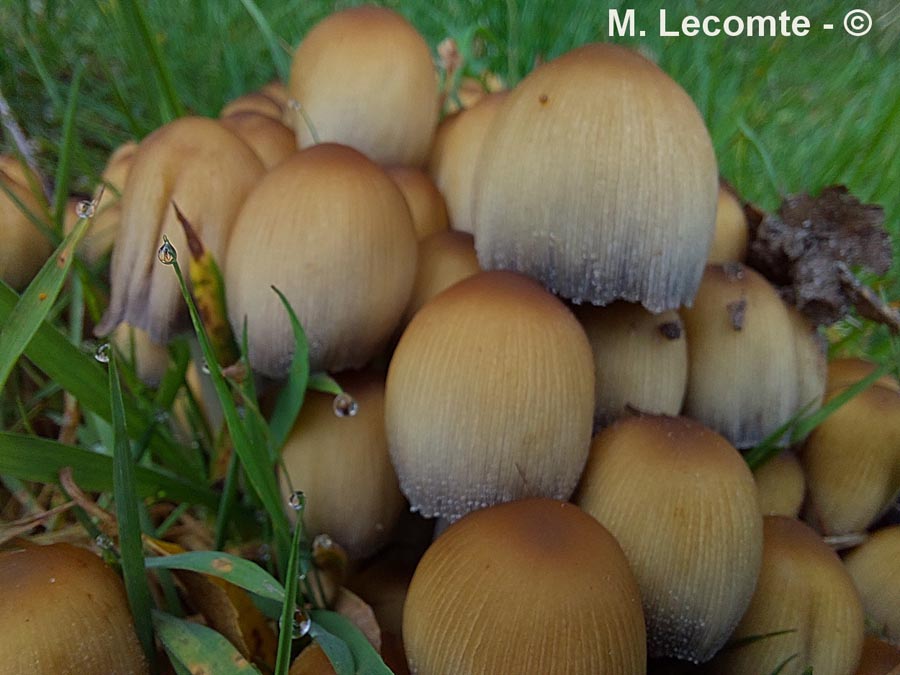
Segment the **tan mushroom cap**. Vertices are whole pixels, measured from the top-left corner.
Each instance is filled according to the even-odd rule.
[[[863,642],[863,609],[851,579],[836,554],[808,527],[799,521],[781,516],[766,516],[764,520],[764,540],[762,568],[750,606],[732,636],[733,641],[760,635],[768,637],[731,649],[723,650],[713,662],[714,672],[732,675],[758,675],[772,672],[783,662],[782,675],[801,675],[810,665],[816,675],[846,675],[853,672],[859,660]],[[767,636],[778,631],[783,634]]]
[[[708,257],[707,264],[723,264],[729,262],[744,262],[746,258],[749,244],[749,230],[746,216],[736,194],[721,184],[719,188],[716,216],[715,233]]]
[[[590,347],[580,325],[564,304],[527,277],[509,272],[482,272],[453,285],[426,304],[413,318],[399,342],[389,367],[386,395],[386,417],[391,456],[403,490],[413,509],[428,517],[442,517],[455,520],[471,510],[499,502],[533,496],[567,499],[574,489],[586,459],[592,425],[594,380]]]
[[[382,169],[354,149],[334,144],[321,144],[292,155],[265,175],[248,197],[238,217],[228,247],[224,271],[229,315],[233,329],[240,336],[247,316],[251,366],[270,377],[283,377],[288,371],[295,343],[286,310],[270,286],[280,289],[292,305],[309,339],[311,368],[335,371],[365,366],[390,338],[409,300],[416,268],[416,240],[407,205],[399,189]]]
[[[251,147],[267,170],[271,168],[296,151],[296,147],[293,132],[281,122],[266,115],[247,111],[247,112],[233,112],[221,120],[222,125],[232,131]]]
[[[355,416],[338,417],[334,411],[334,396],[316,392],[307,393],[302,409],[282,451],[283,468],[291,482],[281,473],[282,490],[286,501],[292,490],[302,490],[307,498],[304,519],[308,536],[327,534],[345,549],[351,559],[361,559],[371,554],[387,542],[404,506],[404,501],[389,457],[384,418],[384,376],[374,370],[340,375],[337,380],[358,405]]]
[[[471,233],[475,230],[472,223],[472,209],[474,197],[473,178],[479,153],[486,137],[491,123],[507,92],[498,92],[485,96],[469,109],[445,117],[438,126],[429,159],[428,170],[445,199],[451,226],[456,230]]]
[[[485,269],[513,269],[538,279],[549,289],[573,301],[605,305],[617,299],[640,303],[654,313],[691,303],[699,285],[714,232],[718,179],[714,149],[700,113],[685,91],[653,63],[632,50],[609,44],[591,44],[575,49],[535,69],[508,95],[493,121],[479,157],[474,180],[474,233],[480,262]]]
[[[285,114],[284,105],[276,98],[263,91],[258,91],[243,95],[226,104],[220,112],[220,119],[236,114],[250,112],[268,117],[277,121],[281,121]]]
[[[446,530],[428,550],[415,571],[404,609],[403,636],[412,672],[421,675],[495,675],[501,673],[546,673],[640,675],[646,671],[645,633],[638,588],[621,548],[602,526],[572,504],[545,499],[531,499],[498,505],[472,513]]]
[[[846,566],[860,594],[867,617],[875,628],[889,640],[900,645],[900,524],[878,530],[859,547],[853,550],[845,559]]]
[[[616,302],[605,307],[583,306],[576,308],[575,313],[584,328],[592,347],[596,378],[595,396],[596,400],[595,420],[600,424],[607,424],[630,411],[657,414],[676,415],[680,413],[684,401],[688,372],[688,349],[683,324],[677,312],[672,310],[655,315],[635,303]]]
[[[868,635],[864,641],[860,662],[854,675],[900,675],[900,648],[896,647],[885,641]]]
[[[706,662],[723,646],[749,604],[760,568],[763,544],[762,523],[753,476],[739,453],[721,435],[686,417],[642,416],[623,419],[597,434],[576,497],[577,504],[604,525],[620,543],[640,585],[647,630],[649,656]]]
[[[0,232],[2,236],[0,243],[0,279],[19,291],[25,288],[53,251],[52,243],[22,210],[18,204],[8,196],[5,190],[0,190]],[[0,181],[9,189],[31,214],[45,222],[49,222],[46,201],[40,190],[40,185],[36,177],[15,158],[7,155],[0,155]]]
[[[382,165],[420,166],[425,162],[438,119],[439,105],[438,82],[430,50],[424,39],[404,17],[390,9],[367,5],[336,12],[318,23],[305,37],[294,54],[288,88],[290,94],[304,109],[322,142],[334,142],[351,146]],[[314,142],[305,120],[296,117],[294,123],[299,148],[306,148]]]
[[[429,176],[421,169],[410,167],[389,167],[387,172],[399,187],[409,207],[417,237],[421,240],[436,232],[447,230],[448,226],[447,208],[443,197]]]
[[[172,205],[174,201],[196,230],[206,249],[221,265],[232,224],[245,197],[263,174],[264,168],[249,146],[215,120],[197,117],[183,117],[162,127],[141,142],[131,166],[122,199],[122,225],[112,257],[110,305],[95,333],[107,335],[120,323],[125,321],[147,332],[152,341],[164,345],[172,333],[186,323],[187,312],[174,270],[158,261],[157,253],[165,234],[181,256],[181,263],[186,270],[190,250]]]
[[[839,358],[828,363],[827,370],[827,381],[826,388],[829,394],[835,390],[852,385],[864,379],[877,369],[877,364],[859,358]],[[878,386],[900,392],[900,382],[888,373],[875,381]]]
[[[11,675],[85,675],[89,673],[110,673],[136,675],[149,672],[136,636],[123,585],[119,577],[94,554],[67,544],[55,544],[46,546],[34,546],[0,553],[0,626],[0,673]]]
[[[481,271],[477,259],[472,236],[462,232],[444,230],[433,234],[419,241],[418,263],[413,291],[405,314],[408,320],[431,299],[450,286]]]
[[[785,451],[765,463],[754,471],[754,477],[758,486],[760,508],[763,515],[779,515],[796,518],[800,512],[806,492],[806,482],[802,467],[796,456],[792,452]]]

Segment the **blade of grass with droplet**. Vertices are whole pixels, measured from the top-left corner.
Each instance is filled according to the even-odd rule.
[[[20,297],[15,306],[5,319],[0,334],[0,390],[2,390],[12,369],[47,316],[60,293],[75,256],[75,250],[90,223],[89,219],[82,218],[47,261]]]
[[[273,63],[281,81],[286,81],[290,71],[290,61],[288,56],[282,49],[278,39],[270,24],[254,0],[241,0],[242,4],[257,26],[270,52]]]
[[[109,360],[109,383],[114,437],[113,460],[113,488],[118,526],[122,571],[127,595],[137,635],[152,671],[155,671],[155,652],[150,594],[145,572],[142,548],[142,532],[139,513],[139,497],[137,492],[134,465],[125,426],[124,407],[121,388],[116,364],[117,358],[114,353]]]
[[[66,204],[68,200],[72,158],[76,143],[75,132],[76,113],[78,106],[78,99],[81,81],[84,73],[84,66],[80,61],[75,69],[69,92],[66,108],[63,120],[62,135],[54,183],[53,204],[52,214],[54,226],[59,232],[63,232]]]
[[[252,672],[261,675],[259,670],[247,661],[225,637],[211,628],[184,620],[159,611],[153,611],[152,615],[153,625],[166,651],[173,663],[179,664],[189,673],[203,672],[218,675],[246,675]]]
[[[61,332],[48,323],[41,321],[24,351],[25,356],[52,379],[77,399],[82,407],[93,412],[106,421],[112,420],[106,373],[93,357],[71,344]],[[203,479],[203,472],[196,469],[184,449],[179,447],[163,429],[157,429],[150,440],[150,449],[168,466],[187,473],[187,477],[197,480]],[[129,397],[125,407],[127,428],[134,438],[140,437],[151,424],[151,415],[139,409]],[[0,325],[6,326],[15,321],[13,313],[22,301],[12,289],[0,281]]]
[[[72,467],[76,483],[84,489],[91,491],[110,491],[113,487],[113,461],[111,456],[76,447],[65,445],[49,439],[7,432],[0,432],[0,473],[16,477],[21,480],[52,484],[58,482],[59,471],[65,467]],[[136,466],[135,471],[135,483],[137,494],[144,498],[158,496],[161,492],[168,498],[214,508],[218,505],[218,495],[205,486],[159,468]]]
[[[392,675],[392,671],[388,668],[376,650],[357,627],[350,620],[338,613],[328,610],[311,610],[310,614],[316,624],[344,642],[350,650],[355,666],[355,670],[345,671],[350,675],[354,673],[361,675]],[[332,664],[339,675],[343,674],[332,660]],[[325,646],[318,637],[314,635],[324,650]],[[331,658],[326,649],[326,654]]]
[[[259,596],[283,603],[285,599],[285,590],[281,584],[257,564],[234,555],[218,551],[195,551],[165,556],[150,557],[145,559],[145,566],[149,569],[177,569],[197,572],[218,577]]]
[[[261,501],[272,523],[279,564],[283,566],[286,562],[291,538],[287,517],[283,509],[273,466],[270,461],[268,448],[253,445],[239,415],[228,385],[217,362],[197,309],[187,288],[182,271],[177,260],[177,252],[172,248],[174,257],[172,264],[184,299],[187,304],[193,326],[209,369],[209,374],[222,407],[224,417],[236,452],[249,482]],[[165,245],[172,247],[166,238]]]
[[[345,392],[342,388],[327,372],[318,372],[310,375],[307,387],[308,389],[322,393],[332,394],[336,396]]]
[[[283,604],[280,618],[275,668],[274,675],[287,675],[291,664],[291,648],[293,640],[293,626],[299,579],[301,548],[301,542],[303,533],[302,509],[298,516],[291,543],[291,548],[286,568]]]
[[[309,379],[309,355],[307,338],[298,318],[286,297],[280,290],[272,285],[272,290],[278,295],[289,317],[294,337],[295,345],[294,353],[287,381],[279,393],[274,410],[269,422],[269,436],[273,452],[277,454],[284,444],[302,407]]]

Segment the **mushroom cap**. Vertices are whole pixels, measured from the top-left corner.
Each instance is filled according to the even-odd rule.
[[[900,649],[883,640],[868,635],[864,641],[860,662],[854,675],[900,675]]]
[[[312,391],[307,394],[293,429],[282,450],[283,469],[291,478],[290,482],[281,474],[282,491],[286,501],[292,490],[302,490],[306,497],[304,521],[308,535],[326,534],[343,547],[352,560],[364,558],[386,543],[403,509],[404,501],[389,457],[384,418],[384,376],[374,370],[343,374],[337,378],[343,388],[357,402],[358,411],[354,416],[338,417],[333,410],[334,399],[332,395]]]
[[[717,205],[714,237],[707,260],[707,264],[722,264],[730,262],[745,262],[749,245],[749,231],[746,215],[735,193],[721,184],[719,189]]]
[[[46,546],[34,546],[0,553],[0,636],[0,672],[35,675],[84,675],[89,673],[144,674],[148,669],[136,636],[123,584],[117,575],[96,555],[67,544],[54,544]]]
[[[797,397],[798,405],[808,416],[820,408],[825,395],[828,369],[827,356],[827,340],[820,334],[816,325],[809,321],[803,313],[790,305],[786,305],[794,329],[797,370]]]
[[[510,93],[495,116],[479,157],[474,180],[474,231],[479,260],[485,269],[514,269],[538,279],[549,289],[577,303],[607,304],[617,299],[639,302],[654,313],[691,303],[697,291],[714,231],[718,178],[713,146],[700,113],[685,91],[658,67],[634,51],[610,44],[593,44],[578,48],[537,68]]]
[[[292,155],[266,174],[247,198],[230,238],[224,271],[229,317],[236,334],[240,335],[247,317],[250,361],[253,368],[271,377],[283,377],[288,371],[295,344],[287,313],[272,285],[283,291],[303,326],[309,342],[310,363],[313,370],[337,371],[364,366],[390,338],[409,300],[416,268],[416,238],[407,206],[400,190],[381,168],[354,149],[334,144],[321,144]]]
[[[865,530],[893,500],[900,490],[900,393],[876,384],[844,403],[813,430],[805,442],[800,457],[806,476],[809,496],[808,503],[810,519],[827,534],[845,534]],[[829,400],[841,392],[834,389],[828,396]]]
[[[708,266],[693,306],[680,311],[688,333],[689,367],[685,414],[698,420],[722,434],[739,449],[756,444],[791,418],[799,410],[799,385],[795,328],[787,309],[777,292],[765,278],[750,268],[739,264],[728,264],[723,266]]]
[[[414,509],[426,517],[442,517],[455,520],[474,508],[525,497],[544,496],[566,500],[574,489],[586,459],[592,425],[594,380],[590,347],[580,325],[565,305],[527,277],[508,272],[482,272],[455,284],[431,300],[413,318],[399,342],[389,367],[386,394],[386,417],[391,456],[403,491]]]
[[[222,118],[221,124],[232,131],[251,147],[267,170],[278,164],[282,160],[297,151],[293,131],[279,121],[263,114],[248,112],[236,112]]]
[[[756,675],[773,672],[783,663],[782,675],[801,675],[810,665],[816,675],[846,675],[853,672],[859,660],[863,642],[863,609],[851,579],[837,555],[807,526],[796,520],[780,516],[764,517],[764,540],[762,568],[750,606],[732,636],[732,641],[763,635],[765,639],[755,640],[721,652],[713,662],[714,672],[732,675]]]
[[[291,96],[304,108],[321,141],[341,143],[353,147],[382,165],[420,166],[426,160],[438,119],[439,106],[438,83],[430,49],[424,39],[402,15],[385,8],[366,5],[336,12],[318,23],[305,37],[294,54],[288,88]],[[297,118],[294,124],[299,148],[306,148],[314,142],[305,120]]]
[[[406,317],[410,318],[433,297],[458,282],[481,271],[477,259],[472,236],[462,232],[444,230],[432,234],[419,242],[417,271],[412,294],[406,312]]]
[[[494,506],[474,512],[447,529],[423,555],[410,585],[404,610],[403,636],[412,672],[421,675],[493,675],[501,673],[642,674],[646,669],[645,633],[637,585],[617,541],[598,523],[572,504],[545,499],[530,499]]]
[[[250,112],[268,117],[280,122],[285,114],[284,105],[276,98],[264,91],[255,91],[241,96],[226,104],[220,112],[220,119],[236,114]]]
[[[410,210],[417,237],[420,241],[435,232],[447,230],[448,226],[447,209],[443,197],[429,176],[421,169],[410,167],[390,167],[387,172],[395,182],[402,192]]]
[[[677,415],[681,410],[686,390],[688,369],[688,349],[681,318],[673,309],[654,316],[640,305],[622,302],[616,302],[605,307],[581,306],[574,311],[583,326],[591,344],[595,366],[596,382],[595,394],[596,402],[595,420],[600,424],[607,424],[631,410],[654,414]]]
[[[857,383],[875,371],[878,366],[874,363],[859,358],[841,358],[830,361],[827,366],[827,378],[826,389],[828,393],[848,386]],[[876,380],[876,385],[889,389],[900,392],[900,382],[889,373]]]
[[[763,515],[779,515],[796,518],[800,511],[806,492],[806,482],[802,467],[796,456],[789,451],[785,451],[765,463],[754,471],[754,477],[758,486],[760,508]]]
[[[861,596],[866,615],[881,634],[891,641],[900,645],[900,563],[900,524],[878,530],[860,546],[852,551],[845,559],[845,564]]]
[[[0,278],[16,290],[21,290],[25,288],[53,251],[51,242],[8,195],[5,190],[0,190],[0,230],[2,234],[0,245]],[[49,221],[46,202],[40,191],[40,185],[36,177],[15,158],[7,155],[0,155],[0,180],[33,215]]]
[[[762,552],[762,521],[752,474],[738,452],[721,435],[686,417],[642,416],[623,419],[597,434],[575,501],[608,529],[622,546],[640,587],[647,626],[648,652],[651,657],[669,657],[705,663],[722,647],[749,604],[759,571]]]
[[[158,262],[157,253],[165,234],[186,262],[190,253],[181,227],[171,203],[175,202],[196,230],[206,250],[221,263],[229,233],[243,200],[264,172],[264,168],[250,147],[215,120],[197,117],[183,117],[162,127],[144,139],[136,151],[122,198],[121,229],[112,255],[110,305],[95,332],[99,335],[109,334],[120,323],[125,321],[147,332],[153,342],[163,345],[185,320],[187,314],[176,276],[172,269]]]
[[[438,126],[429,159],[428,170],[445,199],[450,223],[453,229],[470,233],[474,231],[472,222],[473,178],[479,154],[493,119],[508,92],[498,92],[485,96],[470,108],[445,117]]]

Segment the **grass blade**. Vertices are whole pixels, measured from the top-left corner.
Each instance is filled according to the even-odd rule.
[[[50,311],[60,292],[75,256],[75,249],[88,228],[90,220],[83,217],[49,258],[21,296],[18,302],[6,318],[4,326],[0,331],[0,390],[2,390],[15,364]]]
[[[159,611],[154,611],[152,615],[153,625],[166,651],[176,668],[180,665],[182,672],[195,673],[208,673],[218,675],[247,675],[252,672],[261,675],[259,670],[247,661],[227,639],[211,628],[177,618]]]
[[[293,639],[293,631],[294,617],[297,607],[298,578],[300,569],[301,543],[303,530],[302,523],[302,510],[303,504],[301,500],[298,504],[298,517],[296,526],[294,530],[285,576],[285,592],[279,626],[278,643],[274,675],[287,675],[291,664],[291,650]]]
[[[289,75],[290,69],[290,61],[289,57],[282,48],[278,38],[267,19],[256,4],[254,0],[241,0],[241,2],[248,13],[255,22],[261,33],[271,54],[272,60],[281,81],[286,82]]]
[[[74,73],[63,121],[62,134],[62,139],[54,184],[53,222],[55,227],[59,232],[63,231],[66,204],[68,199],[72,156],[75,145],[75,120],[80,86],[84,70],[83,64],[79,63]]]
[[[144,566],[142,547],[142,533],[138,506],[140,498],[137,493],[134,466],[125,427],[124,407],[116,363],[117,357],[113,354],[109,362],[109,380],[114,438],[113,459],[113,483],[119,534],[122,570],[129,603],[133,617],[137,634],[152,670],[155,671],[155,647],[151,614],[151,601]]]
[[[355,675],[357,671],[352,652],[345,641],[330,632],[314,620],[310,630],[310,634],[323,650],[330,662],[337,675]]]
[[[269,437],[273,452],[278,453],[290,433],[304,400],[309,378],[309,359],[307,338],[298,318],[287,299],[280,290],[273,286],[272,290],[279,296],[289,316],[295,340],[295,349],[287,382],[279,393],[269,424]]]
[[[44,483],[57,483],[60,469],[71,466],[75,482],[83,489],[90,491],[111,491],[113,487],[113,460],[110,456],[75,447],[64,445],[52,440],[0,431],[0,474],[14,476],[20,480]],[[135,469],[135,491],[140,498],[166,498],[215,508],[218,502],[218,496],[206,487],[161,469],[137,465]]]
[[[355,670],[345,671],[339,670],[337,664],[332,663],[339,675],[343,675],[343,672],[356,673],[363,675],[392,675],[392,671],[386,666],[377,651],[359,630],[350,620],[338,613],[328,610],[312,610],[311,613],[314,623],[345,643],[351,652]],[[324,651],[326,647],[317,636],[317,638]]]
[[[173,555],[145,558],[145,566],[149,569],[175,569],[191,571],[216,576],[259,596],[281,603],[285,601],[285,590],[280,583],[257,564],[239,557],[219,551],[195,551]]]

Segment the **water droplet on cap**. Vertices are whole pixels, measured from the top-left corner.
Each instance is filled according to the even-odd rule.
[[[208,362],[204,359],[201,364],[201,372],[206,375],[210,375],[210,368]]]
[[[352,417],[356,415],[359,407],[358,404],[354,398],[345,392],[335,396],[333,403],[333,410],[335,415],[341,418],[348,417]]]
[[[177,254],[175,249],[167,239],[158,251],[157,256],[160,262],[167,265],[173,264],[177,258]]]
[[[313,554],[334,548],[334,542],[328,534],[322,533],[315,537],[312,544],[313,550]]]
[[[113,549],[113,543],[111,539],[108,535],[101,533],[95,539],[95,543],[100,550],[109,551]]]
[[[291,508],[296,511],[301,511],[305,508],[305,504],[306,500],[305,495],[302,491],[295,491],[289,496],[288,503]]]
[[[78,202],[75,208],[75,212],[78,218],[82,219],[94,217],[95,209],[95,205],[92,201],[86,200]]]
[[[293,616],[292,627],[292,639],[298,639],[304,637],[309,631],[311,627],[311,619],[307,612],[301,609],[296,609]]]
[[[104,363],[108,363],[110,359],[110,343],[104,343],[98,346],[94,354],[94,358],[99,362]]]

